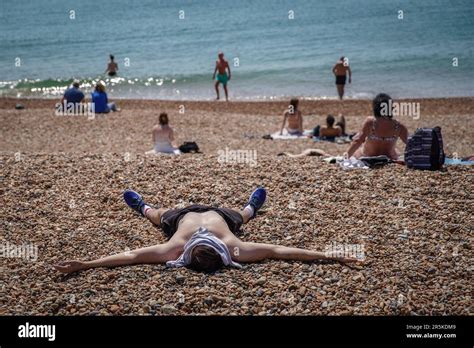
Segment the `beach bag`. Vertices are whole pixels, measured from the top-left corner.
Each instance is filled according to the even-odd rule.
[[[193,152],[198,153],[199,151],[200,153],[199,148],[196,142],[184,142],[184,144],[180,146],[179,145],[179,150],[183,153],[188,153]]]
[[[405,151],[405,162],[408,168],[427,170],[440,170],[445,160],[445,155],[443,145],[443,141],[440,127],[436,127],[434,128],[418,128],[413,135],[408,138],[408,140]]]

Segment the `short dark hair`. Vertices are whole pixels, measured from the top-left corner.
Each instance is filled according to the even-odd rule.
[[[114,60],[114,55],[111,54],[110,57],[111,60]]]
[[[388,110],[387,114],[383,114],[381,110],[385,109],[391,105],[391,101],[392,99],[389,95],[384,93],[379,93],[373,100],[373,113],[375,117],[385,117],[392,118],[392,110]]]
[[[166,112],[165,114],[164,112],[159,115],[159,124],[162,125],[167,125],[169,122],[168,116]]]
[[[200,245],[196,245],[193,249],[191,253],[191,262],[188,267],[198,272],[213,273],[224,266],[224,264],[221,257],[212,247]]]
[[[335,118],[331,115],[329,114],[326,119],[326,122],[329,127],[332,127],[333,126],[335,122]]]

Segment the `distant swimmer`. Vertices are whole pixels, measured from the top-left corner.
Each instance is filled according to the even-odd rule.
[[[351,70],[349,66],[348,60],[346,57],[342,56],[339,61],[335,64],[332,70],[336,78],[336,81],[335,81],[337,88],[340,100],[342,100],[344,95],[344,91],[346,80],[346,76],[348,73],[349,79],[349,83],[351,83]]]
[[[105,73],[108,73],[109,76],[112,77],[117,75],[118,67],[117,63],[114,60],[114,56],[112,55],[110,55],[110,62],[109,62],[106,70]]]
[[[224,53],[219,51],[218,55],[218,59],[216,62],[215,70],[213,76],[213,80],[216,79],[215,88],[217,96],[216,100],[220,100],[219,89],[219,84],[222,83],[225,92],[226,100],[228,102],[228,94],[227,83],[231,78],[231,72],[230,67],[228,63],[224,58]],[[215,76],[217,72],[217,77]],[[228,74],[227,72],[228,69]]]

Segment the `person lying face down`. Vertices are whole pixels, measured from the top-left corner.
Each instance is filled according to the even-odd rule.
[[[240,211],[224,208],[218,208],[201,205],[193,205],[179,209],[154,208],[146,204],[138,193],[127,189],[124,193],[124,201],[133,209],[148,219],[151,223],[160,227],[169,239],[166,243],[138,249],[90,261],[67,261],[54,265],[54,268],[63,273],[69,273],[96,267],[110,267],[137,264],[151,264],[164,263],[169,267],[186,267],[201,272],[212,273],[225,266],[241,268],[241,263],[257,262],[266,259],[295,260],[305,261],[324,260],[333,260],[345,263],[360,261],[356,258],[341,255],[270,244],[246,242],[241,241],[236,235],[242,225],[247,223],[255,217],[257,212],[263,205],[266,199],[266,189],[259,187],[252,193],[246,206]]]
[[[393,160],[397,160],[399,155],[396,149],[396,143],[399,137],[406,145],[408,136],[408,130],[403,124],[393,119],[393,114],[391,109],[392,101],[391,97],[387,94],[381,93],[376,96],[373,101],[373,111],[374,117],[368,117],[364,123],[362,128],[354,138],[352,143],[347,150],[347,157],[349,158],[353,156],[357,158],[368,156],[374,156],[385,155]]]

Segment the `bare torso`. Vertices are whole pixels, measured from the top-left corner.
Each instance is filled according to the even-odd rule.
[[[340,76],[345,76],[348,70],[348,67],[343,64],[342,62],[338,62],[334,67],[334,69],[335,75]]]
[[[112,73],[117,72],[118,68],[118,67],[117,63],[113,62],[109,62],[108,65],[108,66],[107,70]]]
[[[208,212],[201,213],[189,212],[182,217],[178,225],[177,230],[170,240],[170,241],[183,246],[200,227],[203,227],[207,229],[226,244],[232,256],[233,255],[232,250],[237,244],[239,240],[229,229],[227,224],[223,218],[219,214],[214,211],[206,211]]]
[[[380,118],[376,120],[372,118],[368,120],[368,135],[364,144],[361,155],[368,156],[388,155],[392,159],[398,159],[398,154],[396,150],[396,142],[400,134],[400,125],[397,126],[397,121],[393,120]],[[382,139],[371,139],[370,135],[374,134]],[[375,133],[371,132],[375,127]]]
[[[301,112],[299,111],[293,112],[295,113],[286,112],[287,120],[287,127],[294,130],[300,128],[301,114]]]
[[[228,66],[228,62],[225,60],[217,60],[216,63],[216,67],[218,71],[219,74],[225,74]]]
[[[173,139],[172,138],[172,129],[168,126],[162,126],[158,125],[153,128],[153,135],[154,143],[171,143]]]
[[[320,130],[320,136],[329,137],[334,137],[341,136],[342,130],[341,132],[341,128],[337,127],[326,127],[322,126]]]

